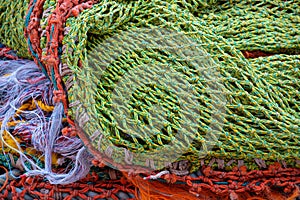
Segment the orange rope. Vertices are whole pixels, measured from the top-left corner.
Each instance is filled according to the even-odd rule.
[[[295,186],[300,183],[300,169],[290,168],[283,168],[279,165],[272,165],[266,170],[253,170],[248,172],[246,168],[237,168],[230,172],[216,171],[208,167],[203,167],[202,171],[204,175],[196,178],[188,176],[177,176],[173,174],[164,175],[162,178],[166,183],[155,181],[144,181],[141,176],[124,174],[124,176],[116,180],[112,180],[100,181],[95,174],[91,175],[81,181],[72,184],[56,186],[51,185],[38,177],[22,177],[21,180],[11,182],[4,194],[0,194],[0,198],[7,198],[8,190],[12,193],[13,198],[23,198],[26,193],[37,195],[42,199],[55,199],[55,195],[65,192],[69,194],[65,199],[72,199],[72,197],[78,196],[86,200],[89,197],[85,194],[89,191],[93,191],[98,193],[92,198],[107,198],[118,199],[116,195],[117,191],[124,191],[135,193],[136,198],[143,200],[158,199],[164,200],[171,199],[185,199],[189,200],[198,199],[216,199],[220,197],[233,200],[240,199],[259,200],[264,198],[253,197],[252,192],[254,195],[264,193],[267,199],[290,199],[299,194],[299,189]],[[42,57],[42,50],[40,46],[39,19],[42,17],[44,0],[37,0],[31,16],[29,24],[25,31],[25,35],[32,43],[32,48],[44,65],[49,77],[53,77],[52,82],[56,82],[57,88],[54,94],[54,101],[63,103],[68,122],[73,126],[74,124],[67,114],[68,103],[61,76],[59,73],[59,61],[58,47],[62,44],[64,24],[69,16],[78,16],[79,13],[93,5],[94,1],[74,1],[70,0],[58,1],[55,9],[49,18],[48,25],[46,32],[48,46],[46,55]],[[97,160],[102,162],[95,162],[93,163],[101,167],[108,163],[112,164],[120,170],[130,170],[135,173],[144,172],[148,170],[137,166],[122,166],[114,162],[109,158],[96,152],[93,152]],[[259,51],[241,51],[246,58],[253,58],[272,55]],[[74,128],[67,128],[63,130],[63,134],[69,136],[74,136]],[[271,189],[271,186],[283,186],[285,195]],[[85,144],[89,146],[89,139],[80,131],[77,132]],[[219,181],[226,181],[228,185],[214,184]],[[17,187],[25,189],[20,193],[15,192]],[[94,184],[86,184],[92,179]],[[42,193],[40,189],[46,189],[47,192]],[[178,180],[185,184],[177,184]],[[247,181],[249,182],[246,186],[242,185]],[[36,63],[38,64],[38,60],[34,57]],[[260,181],[260,185],[255,184]],[[33,4],[31,0],[30,6]]]
[[[252,58],[265,57],[273,55],[274,54],[268,53],[266,53],[258,50],[252,51],[248,51],[244,50],[246,51],[242,51],[242,55],[243,54],[245,58]]]
[[[10,54],[9,55],[9,51],[11,51],[11,49],[7,47],[3,47],[5,48],[0,48],[0,57],[4,56],[5,57],[9,59],[17,60],[19,58],[16,56],[14,56]]]
[[[4,188],[5,188],[8,183],[9,177],[9,173],[7,169],[3,166],[0,166],[0,168],[4,169],[6,174],[6,179],[3,185],[0,189],[1,192]]]

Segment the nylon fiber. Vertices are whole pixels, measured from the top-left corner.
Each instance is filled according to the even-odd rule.
[[[14,1],[0,0],[0,150],[0,198],[49,199],[106,199],[269,199],[294,199],[299,196],[300,168],[300,0],[229,0],[100,0],[18,0]]]

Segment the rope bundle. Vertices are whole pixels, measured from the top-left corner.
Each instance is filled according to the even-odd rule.
[[[157,131],[156,125],[150,132],[160,132],[152,137],[148,137],[139,129],[135,132],[124,128],[140,124],[145,124],[153,119],[149,118],[149,109],[164,96],[171,96],[164,88],[137,88],[137,93],[133,93],[127,108],[133,121],[125,121],[129,125],[120,124],[120,115],[127,113],[111,109],[112,103],[121,101],[121,97],[112,95],[129,93],[118,88],[126,88],[130,89],[130,85],[121,85],[125,74],[140,67],[153,64],[153,73],[159,74],[159,69],[166,62],[178,72],[182,74],[196,90],[196,101],[201,102],[204,98],[204,107],[200,106],[191,114],[198,124],[187,123],[196,130],[190,134],[193,142],[181,160],[188,160],[195,166],[199,166],[199,155],[205,136],[209,131],[213,111],[219,110],[212,104],[207,103],[214,99],[204,79],[193,80],[197,72],[189,63],[195,60],[188,58],[183,58],[169,52],[156,52],[150,48],[146,49],[132,50],[135,46],[143,46],[142,42],[172,40],[164,36],[144,39],[142,36],[137,38],[125,38],[126,31],[139,32],[138,28],[167,27],[194,39],[195,43],[211,56],[214,64],[205,68],[215,67],[214,71],[220,72],[217,83],[222,83],[224,88],[220,89],[226,99],[226,111],[220,113],[216,129],[213,134],[220,137],[213,150],[202,153],[207,155],[206,159],[217,158],[226,160],[237,159],[243,159],[252,167],[255,159],[264,159],[269,161],[284,160],[292,165],[299,156],[298,146],[299,136],[299,98],[298,94],[299,62],[299,55],[277,55],[264,59],[258,59],[250,62],[244,58],[239,50],[257,50],[257,47],[247,46],[231,42],[231,39],[240,38],[244,44],[250,44],[241,35],[229,36],[223,33],[224,37],[220,36],[216,30],[205,26],[208,22],[192,15],[175,4],[154,1],[150,4],[136,2],[120,3],[102,2],[87,10],[78,17],[69,19],[66,26],[70,29],[63,42],[67,53],[63,54],[63,63],[67,64],[75,74],[77,83],[69,91],[69,99],[71,103],[83,99],[82,104],[91,119],[86,122],[85,129],[89,136],[99,131],[115,145],[124,147],[133,151],[142,152],[168,144],[179,129],[178,125],[184,114],[176,114],[172,109],[177,104],[170,99],[166,100],[164,111],[172,113],[177,117],[177,121],[167,118],[165,128]],[[256,33],[250,30],[240,34],[245,34],[258,45],[267,45],[258,38]],[[299,47],[291,35],[287,43],[280,43],[288,49]],[[222,27],[216,17],[210,21],[220,31],[226,28],[225,19]],[[124,151],[121,147],[113,153],[116,159],[126,158]],[[100,134],[97,139],[93,138],[93,146],[98,149]],[[275,39],[280,38],[280,34],[266,35]],[[105,146],[106,142],[101,142],[101,148],[108,151]],[[122,56],[118,57],[114,52],[121,51]],[[79,111],[77,104],[72,115]],[[135,77],[142,79],[146,74],[142,74]],[[179,137],[178,146],[185,146],[181,142]],[[290,27],[299,25],[292,21]],[[191,45],[182,50],[187,52]],[[112,14],[106,15],[108,8]],[[83,66],[77,65],[80,59]],[[192,58],[199,61],[200,56]],[[239,4],[235,6],[243,11]],[[109,37],[115,34],[121,37]],[[112,44],[118,44],[117,50]],[[124,83],[133,81],[124,79]],[[288,15],[288,17],[293,15],[297,10]],[[282,70],[279,77],[278,69]],[[239,15],[245,17],[242,11]],[[158,11],[159,15],[152,15]],[[238,21],[242,19],[232,17]],[[143,162],[135,164],[145,165]],[[112,58],[116,60],[109,63]],[[255,24],[260,24],[259,19]],[[111,45],[106,47],[106,42]],[[271,52],[275,49],[268,48]],[[295,27],[293,31],[298,31]],[[86,45],[86,49],[81,48]],[[125,52],[128,49],[132,51]]]
[[[0,85],[0,109],[1,141],[4,159],[15,162],[11,154],[20,156],[18,167],[26,169],[28,175],[43,175],[52,183],[71,183],[85,176],[90,168],[90,156],[86,149],[95,157],[94,164],[99,166],[108,165],[130,174],[142,172],[148,174],[153,170],[169,170],[172,175],[163,175],[160,179],[174,183],[181,177],[193,195],[200,194],[203,189],[235,199],[239,198],[236,193],[264,191],[268,188],[281,186],[288,189],[283,191],[295,197],[299,163],[300,104],[299,7],[299,1],[199,1],[195,0],[139,1],[64,1],[36,0],[10,3],[0,0],[0,24],[0,42],[17,51],[17,55],[26,58],[32,57],[40,70],[21,61],[12,64],[0,63]],[[147,198],[150,193],[162,195],[156,187],[157,194],[141,182],[139,177],[132,177],[125,172],[125,177],[140,189],[140,198]],[[274,166],[288,168],[283,174],[288,174],[287,184],[276,182],[276,178],[281,177],[277,172],[273,174]],[[239,183],[233,184],[234,176],[228,175],[228,180],[216,172],[209,172],[200,166],[220,170],[224,173],[233,173],[238,176]],[[259,189],[255,187],[257,175],[241,177],[237,174],[246,174],[245,169],[263,176],[257,181],[264,186]],[[189,183],[191,173],[200,169],[204,176]],[[226,179],[228,187],[213,186],[209,179],[219,182]],[[69,165],[66,174],[56,173],[55,167]],[[16,57],[8,55],[9,50],[3,49],[0,54],[11,59]],[[265,198],[274,198],[275,193],[269,191]],[[250,176],[251,185],[245,184]],[[8,21],[7,16],[14,16]]]

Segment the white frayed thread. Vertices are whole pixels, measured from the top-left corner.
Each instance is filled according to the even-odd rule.
[[[151,175],[143,178],[145,180],[155,180],[166,174],[170,174],[170,172],[166,170],[164,171],[162,171],[155,175]]]
[[[19,153],[20,157],[15,166],[27,172],[21,176],[29,176],[42,175],[52,184],[67,184],[72,183],[86,176],[90,170],[92,157],[83,146],[79,138],[69,138],[60,135],[62,124],[62,118],[64,111],[62,103],[56,104],[50,118],[46,118],[41,108],[37,105],[35,110],[28,111],[19,109],[23,104],[29,100],[40,99],[48,105],[53,105],[51,101],[53,92],[50,81],[46,78],[38,68],[33,61],[24,60],[8,61],[0,61],[0,121],[2,122],[0,126],[0,138],[3,154],[8,157],[4,151],[4,147]],[[25,122],[18,123],[14,131],[28,131],[31,135],[31,143],[36,150],[43,152],[45,159],[44,163],[45,168],[40,167],[33,159],[24,153],[19,143],[9,129],[8,122],[15,119],[16,112],[18,112],[18,117],[22,118]],[[73,162],[68,165],[73,167],[69,171],[59,174],[52,171],[52,152],[57,153],[67,158],[71,158]],[[6,142],[4,138],[5,133],[11,138],[15,145],[13,146]],[[25,165],[26,162],[31,165]]]

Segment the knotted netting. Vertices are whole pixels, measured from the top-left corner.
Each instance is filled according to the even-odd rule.
[[[297,186],[299,179],[300,96],[299,47],[300,9],[298,1],[190,1],[179,0],[157,1],[55,1],[36,0],[20,2],[1,1],[0,12],[0,42],[17,51],[18,56],[33,59],[38,67],[24,63],[3,62],[1,76],[0,103],[2,147],[4,159],[13,162],[13,156],[17,157],[18,163],[28,176],[42,175],[52,183],[63,184],[75,182],[86,175],[90,169],[91,162],[101,168],[106,165],[123,172],[126,179],[140,189],[135,198],[179,198],[172,189],[164,185],[164,180],[173,184],[186,183],[178,194],[181,198],[189,191],[193,197],[210,193],[232,199],[250,198],[255,192],[266,198],[297,196]],[[150,187],[147,179],[157,179]],[[66,167],[65,173],[58,169]],[[274,192],[274,187],[283,192]],[[3,55],[9,51],[3,49]],[[29,81],[23,84],[21,80]]]

